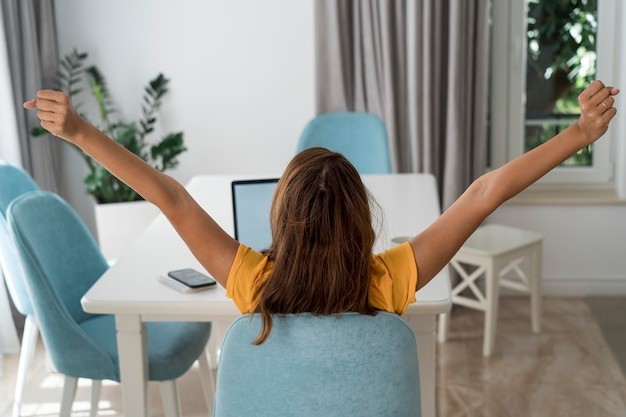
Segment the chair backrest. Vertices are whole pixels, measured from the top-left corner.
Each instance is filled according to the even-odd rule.
[[[21,267],[19,263],[15,249],[8,236],[8,230],[6,224],[6,211],[10,203],[17,197],[27,192],[39,190],[38,186],[28,173],[16,166],[10,164],[4,161],[0,161],[0,263],[9,292],[14,303],[19,312],[24,315],[29,315],[33,313],[33,308],[29,298]]]
[[[381,119],[371,113],[353,112],[340,112],[319,115],[309,122],[302,134],[298,146],[298,152],[311,147],[320,146],[342,154],[354,165],[360,174],[376,174],[391,173],[391,167],[386,128]]]
[[[80,329],[78,324],[93,316],[84,312],[79,302],[85,293],[106,270],[108,266],[91,234],[73,209],[57,195],[42,191],[33,191],[20,196],[11,203],[7,211],[7,222],[9,233],[23,268],[28,291],[43,337],[53,362],[59,371],[67,375],[80,376],[81,363],[101,363],[103,367],[107,360]]]
[[[328,417],[339,416],[414,417],[420,415],[420,392],[416,342],[414,334],[408,325],[397,315],[382,312],[373,317],[355,313],[327,316],[315,316],[308,314],[274,316],[272,332],[262,345],[255,345],[251,342],[259,335],[260,315],[241,316],[232,324],[224,339],[218,368],[214,412],[215,417],[247,416],[252,415],[273,416]]]

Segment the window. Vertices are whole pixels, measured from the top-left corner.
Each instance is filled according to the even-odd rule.
[[[615,37],[610,35],[616,30],[617,0],[567,0],[551,1],[529,0],[492,0],[491,38],[490,129],[489,163],[495,168],[544,142],[577,120],[579,115],[578,94],[594,79],[613,80]],[[545,184],[609,184],[613,178],[613,163],[611,159],[611,141],[607,137],[582,150],[541,180]]]

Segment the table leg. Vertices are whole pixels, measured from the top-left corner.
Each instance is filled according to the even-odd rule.
[[[436,360],[435,327],[435,315],[407,315],[404,318],[409,324],[415,334],[417,344],[420,379],[420,386],[422,417],[436,417]]]
[[[139,315],[125,314],[118,314],[116,318],[117,338],[119,357],[123,408],[124,416],[143,417],[148,417],[147,396],[148,365],[147,356],[147,345],[145,325]]]

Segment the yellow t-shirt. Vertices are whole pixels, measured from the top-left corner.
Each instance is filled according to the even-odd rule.
[[[372,256],[372,274],[369,291],[369,301],[371,306],[379,310],[403,314],[409,304],[415,301],[415,293],[418,276],[415,260],[410,243],[406,242],[382,253]],[[244,245],[240,244],[228,277],[226,295],[233,300],[242,314],[255,312],[256,304],[253,298],[256,287],[268,277],[272,267],[272,262],[264,255]]]

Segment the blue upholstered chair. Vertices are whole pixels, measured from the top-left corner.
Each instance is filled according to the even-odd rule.
[[[65,379],[60,417],[69,416],[78,378],[87,378],[98,381],[105,379],[119,381],[120,377],[114,317],[109,315],[91,315],[83,311],[80,302],[83,295],[107,269],[108,265],[86,227],[71,207],[55,194],[40,191],[35,191],[21,195],[12,202],[7,211],[7,222],[10,234],[23,267],[28,291],[43,338],[53,363],[59,372],[65,375]],[[178,416],[180,412],[174,380],[187,371],[197,358],[202,362],[200,368],[205,386],[211,386],[209,367],[204,349],[210,334],[210,323],[178,323],[149,323],[147,327],[148,349],[148,371],[150,380],[161,381],[161,390],[166,415]]]
[[[10,203],[21,194],[40,189],[30,175],[20,168],[4,161],[0,161],[0,266],[11,297],[15,306],[20,313],[25,316],[25,322],[20,353],[14,398],[13,417],[18,417],[20,413],[22,400],[28,372],[36,351],[37,342],[39,331],[33,308],[28,295],[22,270],[13,245],[9,238],[6,223],[6,211]]]
[[[378,174],[391,173],[391,167],[386,128],[381,119],[371,113],[353,112],[340,112],[319,115],[309,122],[301,135],[297,150],[299,152],[305,149],[318,146],[343,154],[356,168],[360,174]]]
[[[259,335],[260,315],[241,316],[233,322],[224,339],[218,368],[214,410],[217,417],[263,416],[334,417],[356,416],[363,417],[413,417],[421,415],[419,377],[415,336],[411,329],[399,316],[388,313],[380,313],[375,316],[367,316],[354,313],[346,313],[341,315],[321,316],[302,314],[278,316],[273,319],[273,328],[267,340],[258,346],[251,343]]]

